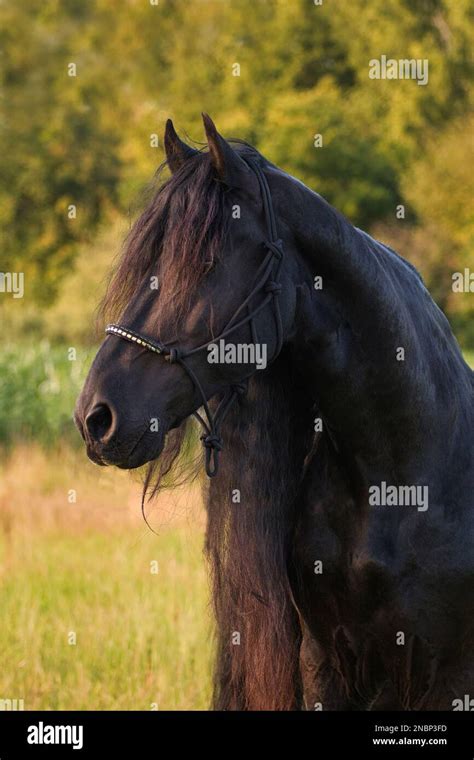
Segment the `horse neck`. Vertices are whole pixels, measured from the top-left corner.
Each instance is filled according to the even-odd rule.
[[[398,255],[353,226],[319,196],[297,181],[286,177],[283,202],[278,210],[284,216],[297,250],[294,284],[298,295],[295,323],[291,340],[296,364],[319,408],[323,423],[343,448],[350,450],[370,477],[386,477],[403,482],[415,482],[436,463],[458,456],[461,445],[461,429],[453,428],[453,419],[472,418],[472,374],[465,364],[446,318],[433,302],[416,271]],[[322,289],[315,288],[315,277],[322,277]]]

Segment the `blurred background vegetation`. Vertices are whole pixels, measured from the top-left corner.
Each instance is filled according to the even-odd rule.
[[[206,621],[185,622],[189,596],[205,607],[206,589],[196,552],[202,536],[199,519],[187,550],[175,551],[184,537],[179,526],[162,533],[158,546],[182,584],[162,585],[159,611],[135,603],[127,562],[144,572],[157,547],[149,536],[135,546],[123,500],[110,496],[111,482],[120,482],[124,501],[132,498],[122,474],[110,473],[105,491],[95,488],[105,477],[86,462],[70,418],[74,400],[95,349],[94,313],[112,262],[139,206],[141,193],[163,159],[162,136],[168,116],[185,139],[202,141],[201,111],[210,112],[222,134],[251,141],[271,160],[315,189],[357,224],[392,246],[417,266],[468,355],[474,347],[473,295],[452,292],[452,274],[472,265],[474,245],[473,39],[474,13],[471,0],[325,0],[318,6],[311,0],[32,0],[27,3],[4,0],[0,5],[0,270],[25,272],[25,297],[19,300],[0,293],[0,443],[3,447],[0,490],[2,611],[14,625],[0,633],[0,650],[6,663],[0,670],[0,697],[22,697],[27,690],[31,707],[138,707],[135,686],[124,686],[129,672],[145,707],[160,690],[164,707],[205,707],[208,694],[208,630]],[[429,82],[368,79],[370,59],[422,58],[429,61]],[[72,666],[62,635],[72,616],[73,598],[88,642]],[[66,501],[67,488],[82,491],[81,508]],[[176,661],[183,661],[182,692],[176,692]],[[175,641],[168,627],[170,614],[180,635]],[[143,576],[137,583],[141,600],[148,592]],[[395,216],[399,204],[406,208],[404,220]],[[115,517],[108,522],[99,517],[104,509]],[[313,145],[317,134],[323,135],[323,147]],[[134,507],[138,514],[138,492],[132,490]],[[154,514],[167,514],[167,501]],[[157,642],[162,660],[154,661]]]

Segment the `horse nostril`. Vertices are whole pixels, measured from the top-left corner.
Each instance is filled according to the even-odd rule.
[[[112,427],[113,419],[112,413],[108,405],[104,403],[100,403],[87,415],[85,422],[86,427],[92,439],[98,442],[103,440]]]

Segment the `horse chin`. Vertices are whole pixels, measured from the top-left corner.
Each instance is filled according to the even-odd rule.
[[[161,454],[164,444],[165,435],[159,436],[159,441],[154,434],[153,438],[149,435],[140,438],[128,453],[118,450],[115,446],[113,450],[102,449],[100,453],[92,448],[87,448],[87,454],[89,459],[100,466],[114,466],[120,469],[131,470],[138,468],[157,458]]]
[[[143,466],[158,458],[162,451],[164,446],[164,436],[160,436],[160,441],[153,440],[151,441],[144,438],[140,440],[129,455],[122,461],[117,461],[113,462],[114,465],[121,469],[133,470]]]

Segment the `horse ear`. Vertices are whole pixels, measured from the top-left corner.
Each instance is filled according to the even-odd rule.
[[[175,130],[171,119],[167,119],[164,138],[164,144],[167,161],[171,171],[173,174],[190,158],[200,152],[189,146],[180,139]]]
[[[212,120],[207,114],[203,113],[202,116],[212,163],[217,177],[230,187],[247,187],[250,169],[240,156],[218,132]]]

